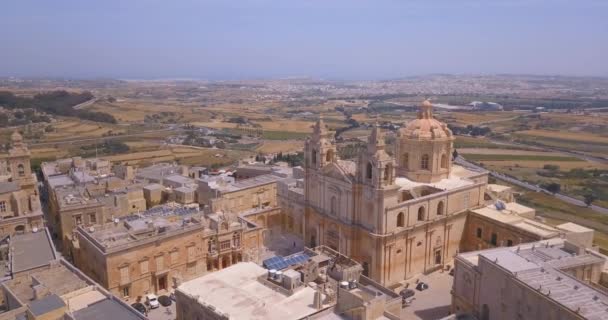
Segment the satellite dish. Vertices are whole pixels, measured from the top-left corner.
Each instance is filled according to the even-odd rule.
[[[90,227],[89,230],[89,232],[93,233],[95,231],[94,227]]]
[[[114,218],[114,223],[119,223],[119,219],[117,217],[115,220]]]
[[[38,232],[38,228],[36,227],[35,226],[32,230],[33,234],[34,233]]]

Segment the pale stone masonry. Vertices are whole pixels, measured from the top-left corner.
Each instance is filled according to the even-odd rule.
[[[257,256],[252,256],[261,245],[261,228],[238,217],[200,212],[197,206],[169,206],[165,205],[151,209],[138,215],[121,218],[117,222],[93,227],[79,227],[76,232],[79,247],[75,256],[75,263],[82,270],[115,294],[131,301],[150,292],[158,293],[169,292],[183,281],[223,268],[244,260],[256,260]]]
[[[457,314],[473,314],[481,320],[498,319],[585,319],[596,320],[608,318],[608,296],[605,289],[599,285],[605,271],[606,257],[579,243],[577,237],[569,237],[565,239],[559,238],[524,244],[515,247],[490,249],[460,254],[455,260],[455,269],[452,296],[452,311]]]
[[[269,270],[253,263],[240,263],[212,274],[203,276],[184,283],[176,289],[177,309],[177,320],[204,319],[216,320],[235,319],[260,319],[269,320],[304,319],[331,319],[342,318],[367,320],[384,319],[400,319],[402,300],[400,296],[387,288],[361,275],[363,267],[355,261],[327,247],[318,247],[295,254],[303,257],[300,262],[280,270]]]
[[[43,216],[40,201],[36,175],[31,170],[30,160],[31,156],[26,144],[23,142],[23,138],[18,132],[14,132],[11,136],[11,143],[7,154],[0,154],[0,239],[16,233],[25,233],[44,228]]]
[[[332,135],[325,127],[322,119],[316,124],[312,136],[305,142],[305,189],[306,213],[303,221],[306,245],[313,246],[320,244],[328,246],[361,262],[365,275],[387,286],[399,285],[417,275],[442,268],[459,252],[468,210],[478,208],[485,204],[484,196],[486,189],[488,173],[469,170],[452,164],[452,134],[446,125],[433,119],[432,107],[427,100],[421,108],[418,119],[399,131],[396,143],[397,154],[393,157],[385,151],[384,136],[379,127],[375,126],[368,140],[367,149],[354,161],[339,159]]]

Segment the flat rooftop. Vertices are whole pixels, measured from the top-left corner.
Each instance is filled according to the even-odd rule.
[[[113,299],[105,298],[105,299],[95,302],[82,309],[73,312],[74,320],[135,320],[146,319],[145,317],[134,310],[127,307],[123,304]]]
[[[549,238],[557,236],[561,233],[559,230],[553,227],[531,219],[535,214],[534,209],[513,202],[507,203],[501,203],[503,209],[501,210],[497,208],[498,204],[472,210],[475,214],[497,222],[509,225],[522,230],[536,235],[542,238]]]
[[[267,270],[252,262],[241,262],[224,269],[186,282],[179,286],[177,290],[191,297],[195,297],[201,303],[213,306],[215,310],[227,315],[232,319],[260,319],[275,320],[300,319],[319,311],[313,307],[315,290],[306,286],[289,296],[280,293],[266,286],[256,279],[261,276],[267,274]]]
[[[110,249],[151,239],[182,230],[189,230],[195,228],[205,228],[209,227],[209,222],[203,213],[197,208],[164,205],[155,207],[142,213],[119,218],[118,223],[113,223],[97,226],[91,229],[83,228],[79,228],[80,232],[103,250]]]
[[[409,190],[413,189],[417,187],[425,186],[429,186],[435,188],[446,191],[456,189],[474,184],[474,181],[469,179],[470,178],[479,175],[479,173],[463,167],[457,165],[453,165],[452,170],[449,177],[436,182],[428,183],[424,183],[413,181],[405,177],[397,177],[395,183],[401,187],[400,190]]]
[[[17,234],[11,237],[10,243],[11,251],[11,269],[13,273],[16,273],[40,267],[49,264],[49,261],[56,259],[56,253],[46,229],[33,233]]]
[[[576,266],[598,264],[605,264],[606,258],[594,252],[588,252],[577,254],[567,250],[564,239],[552,239],[544,241],[522,245],[518,247],[500,248],[462,254],[466,260],[475,265],[479,264],[479,259],[473,259],[474,254],[488,259],[489,263],[498,265],[510,273],[524,285],[535,291],[539,292],[558,303],[588,319],[596,320],[608,318],[608,295],[604,292],[596,289],[562,271]]]
[[[258,176],[241,180],[234,182],[234,180],[230,181],[229,179],[211,179],[201,178],[202,181],[207,183],[210,189],[226,192],[233,192],[264,185],[276,182],[285,178],[277,175],[271,174],[265,174]]]
[[[161,180],[169,176],[180,173],[181,167],[177,165],[174,165],[165,163],[156,164],[148,167],[141,168],[137,170],[135,176],[140,179],[157,180]]]
[[[29,275],[29,281],[19,280],[10,280],[6,282],[7,285],[11,290],[19,299],[21,301],[25,303],[34,299],[34,291],[32,287],[34,277],[37,282],[46,288],[52,293],[62,296],[66,294],[89,286],[83,279],[60,263],[54,263],[51,267],[43,268],[30,274]]]

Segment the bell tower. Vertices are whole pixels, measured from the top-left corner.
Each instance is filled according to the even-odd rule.
[[[319,170],[328,164],[337,161],[338,157],[337,156],[336,147],[333,140],[332,133],[327,129],[322,117],[321,115],[313,128],[313,133],[311,137],[307,138],[305,145],[305,169]]]
[[[365,185],[371,186],[377,189],[380,189],[394,184],[395,180],[395,166],[393,158],[385,152],[385,147],[384,134],[376,122],[368,139],[367,147],[364,153],[360,155],[359,164],[359,172],[358,177],[360,182]]]

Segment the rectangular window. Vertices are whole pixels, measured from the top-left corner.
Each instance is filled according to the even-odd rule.
[[[89,220],[90,224],[96,224],[97,222],[96,215],[93,213],[89,215]]]
[[[122,296],[126,298],[129,297],[130,293],[130,288],[129,286],[126,286],[122,287]]]
[[[464,196],[463,203],[465,209],[468,209],[469,207],[469,195],[467,192]]]
[[[190,261],[194,260],[196,255],[196,250],[195,252],[196,247],[195,246],[191,246],[187,248],[187,250],[188,260]]]
[[[221,242],[220,243],[220,249],[223,250],[230,249],[231,246],[230,242],[231,242],[230,240],[226,240]]]
[[[497,235],[496,233],[492,233],[491,236],[491,244],[495,246],[497,245]]]
[[[187,266],[187,273],[190,274],[194,274],[196,271],[196,267],[197,263],[195,260],[194,262],[188,263]]]
[[[145,274],[149,272],[149,261],[147,260],[143,260],[139,262],[140,268],[140,274]]]
[[[77,215],[76,217],[75,215],[75,221],[76,225],[81,225],[82,223],[82,217],[81,215]]]
[[[164,269],[164,258],[161,254],[161,256],[157,256],[155,259],[156,263],[156,271],[160,271]]]
[[[129,270],[128,266],[126,266],[121,268],[120,269],[120,280],[121,284],[129,283]]]
[[[179,252],[180,251],[176,250],[170,253],[171,264],[175,264],[178,263],[179,257]]]
[[[7,210],[6,205],[6,201],[0,201],[0,212],[6,212]]]

